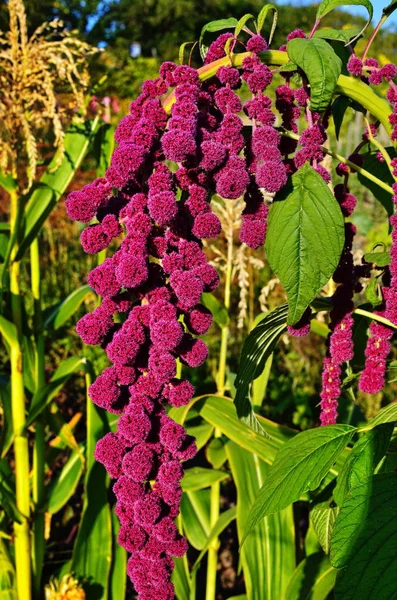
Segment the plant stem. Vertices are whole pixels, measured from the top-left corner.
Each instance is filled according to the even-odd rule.
[[[387,16],[382,16],[382,17],[377,25],[374,30],[367,43],[361,60],[364,62],[368,53],[369,50],[377,34],[384,23],[387,19]]]
[[[212,542],[208,550],[207,574],[206,587],[206,600],[214,600],[216,596],[217,567],[218,563],[218,555],[219,541],[216,537]],[[210,529],[212,529],[219,519],[220,511],[220,483],[217,482],[211,485],[210,496]]]
[[[14,522],[15,548],[15,559],[18,600],[31,600],[31,573],[29,520],[30,512],[29,463],[28,441],[25,426],[26,421],[25,414],[25,399],[23,375],[23,365],[21,345],[22,325],[22,306],[19,285],[19,262],[14,260],[17,250],[17,244],[15,244],[10,258],[10,283],[12,318],[17,331],[17,336],[12,342],[10,351],[11,373],[11,400],[14,443],[16,494],[16,505],[21,515],[21,523]],[[10,236],[13,236],[16,225],[19,221],[18,209],[20,210],[18,194],[13,190],[10,194]]]
[[[377,184],[379,186],[383,189],[393,195],[393,188],[381,180],[373,175],[368,171],[360,167],[353,162],[339,154],[331,150],[325,146],[322,146],[322,150],[327,154],[337,159],[338,161],[348,165],[351,169]],[[288,131],[282,131],[281,135],[292,139],[299,140],[299,136],[298,135]]]
[[[42,571],[44,559],[45,545],[44,533],[45,529],[45,517],[43,509],[45,494],[44,484],[45,472],[45,429],[43,421],[40,416],[35,424],[35,438],[33,454],[33,500],[35,507],[32,556],[33,562],[33,587],[34,597],[39,596]],[[30,248],[31,268],[31,285],[34,303],[34,326],[36,345],[36,371],[35,375],[36,391],[45,385],[45,360],[42,311],[39,243],[37,236],[32,243]]]

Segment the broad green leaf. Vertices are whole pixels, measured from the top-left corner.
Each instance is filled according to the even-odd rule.
[[[392,186],[395,181],[392,176],[386,162],[380,162],[377,158],[377,151],[361,154],[363,158],[363,168],[382,181]],[[383,205],[387,212],[389,217],[393,214],[394,208],[391,194],[376,184],[359,173],[357,175],[360,184],[368,188],[379,202]],[[392,158],[396,157],[396,153],[394,149],[387,146],[386,150]]]
[[[330,278],[338,265],[344,243],[344,219],[340,208],[329,188],[319,174],[310,165],[306,164],[292,176],[293,189],[289,194],[286,190],[283,197],[274,202],[270,210],[266,243],[267,257],[273,270],[277,274],[287,293],[289,306],[288,324],[295,324],[302,316],[306,309]]]
[[[69,500],[74,493],[79,482],[83,469],[83,462],[80,453],[75,452],[71,454],[69,459],[64,466],[59,475],[50,485],[48,490],[47,511],[51,514],[56,514]]]
[[[86,459],[85,492],[82,515],[76,540],[74,545],[72,559],[72,570],[78,577],[82,577],[88,582],[86,588],[86,600],[95,600],[99,597],[103,600],[108,600],[110,570],[112,559],[112,531],[111,512],[108,500],[107,488],[109,484],[109,479],[103,466],[94,460],[94,450],[97,442],[108,430],[105,412],[94,405],[87,396],[87,440]],[[89,371],[86,375],[86,388],[88,389],[94,375]]]
[[[342,41],[346,43],[349,43],[351,39],[356,37],[360,34],[361,30],[358,28],[353,28],[337,30],[330,28],[323,29],[317,29],[314,33],[313,38],[319,38],[338,41]]]
[[[196,569],[199,567],[200,563],[208,549],[213,540],[217,539],[224,530],[232,521],[236,519],[236,507],[233,507],[220,514],[219,518],[211,530],[208,537],[206,542],[195,562],[192,569]]]
[[[193,467],[184,471],[184,476],[181,482],[181,484],[183,491],[197,491],[209,487],[214,483],[222,481],[230,477],[229,473],[212,469],[208,469],[200,467]]]
[[[397,529],[396,511],[397,505],[397,472],[379,474],[367,478],[360,484],[352,488],[342,506],[335,525],[331,546],[331,564],[341,570],[338,574],[335,590],[335,600],[388,600],[396,599],[396,585],[397,559],[396,549]]]
[[[111,159],[115,146],[115,142],[114,137],[115,127],[108,123],[102,123],[95,137],[94,146],[96,153],[97,162],[96,177],[104,177],[107,169],[110,165]]]
[[[225,444],[223,439],[218,437],[214,437],[206,448],[205,452],[208,462],[210,462],[215,469],[220,469],[227,460],[225,449]]]
[[[397,401],[395,400],[386,406],[379,410],[379,411],[373,418],[369,420],[365,427],[362,430],[364,431],[370,428],[375,427],[380,424],[385,423],[397,422]]]
[[[330,507],[328,502],[324,502],[314,507],[310,513],[310,518],[319,541],[325,553],[328,554],[330,549],[330,542],[333,529],[339,509],[336,507]]]
[[[32,398],[30,410],[27,417],[25,428],[32,424],[45,408],[59,392],[71,375],[77,371],[86,367],[87,362],[85,358],[71,357],[63,362],[56,370],[50,382],[38,390]]]
[[[370,252],[372,253],[368,253],[364,254],[364,258],[366,262],[371,263],[379,267],[384,267],[389,265],[390,263],[390,253],[388,252]]]
[[[11,521],[21,523],[21,515],[16,505],[15,486],[15,479],[14,474],[10,467],[8,462],[5,458],[0,461],[0,506],[4,511],[10,520]]]
[[[47,327],[51,326],[56,330],[65,324],[78,309],[88,294],[93,293],[89,285],[84,285],[74,291],[58,305],[55,307],[47,317],[44,324]]]
[[[221,328],[226,327],[229,323],[229,318],[227,309],[224,306],[213,294],[209,293],[203,293],[201,297],[201,303],[207,308],[211,311],[214,320]]]
[[[240,559],[242,564],[248,600],[280,600],[283,596],[289,579],[295,567],[295,544],[294,525],[292,507],[288,507],[279,513],[266,517],[260,524],[241,550]],[[237,529],[240,542],[246,525],[249,509],[253,504],[261,487],[266,479],[269,468],[259,457],[231,442],[227,442],[226,449],[229,463],[237,489]]]
[[[182,521],[184,532],[190,544],[199,551],[203,549],[210,533],[210,489],[204,489],[192,492],[187,492],[182,495],[181,508]]]
[[[113,541],[112,548],[112,561],[109,586],[109,600],[122,600],[126,598],[127,577],[126,573],[127,559],[127,553],[123,547],[118,544],[118,534],[120,526],[118,519],[114,511],[111,511]]]
[[[18,600],[17,594],[15,569],[4,540],[0,536],[0,600]]]
[[[353,5],[357,6],[362,6],[366,8],[368,12],[369,16],[368,20],[364,28],[360,32],[360,34],[364,32],[366,28],[370,23],[372,19],[373,15],[373,6],[369,0],[322,0],[317,10],[316,20],[320,20],[326,15],[334,9],[343,6],[349,6]]]
[[[277,9],[274,5],[270,4],[265,4],[262,8],[258,15],[257,23],[258,25],[258,33],[260,33],[263,27],[268,13],[271,11],[273,12],[273,19],[271,29],[269,35],[269,45],[271,43],[277,23],[278,13]]]
[[[248,517],[244,539],[265,516],[281,510],[299,499],[303,492],[314,490],[318,487],[339,455],[355,433],[356,428],[346,425],[332,425],[301,432],[281,447]]]
[[[333,120],[334,122],[336,139],[339,140],[340,132],[344,117],[347,110],[351,105],[351,99],[345,96],[341,95],[334,100],[331,108]]]
[[[230,29],[234,29],[237,25],[238,21],[234,18],[227,18],[229,19],[224,19],[212,21],[203,26],[200,36],[199,41],[199,46],[201,57],[204,61],[209,45],[206,39],[208,34],[222,31]]]
[[[394,423],[385,423],[370,430],[357,441],[352,450],[338,478],[337,485],[334,490],[333,497],[340,507],[350,490],[364,479],[374,474],[374,470],[387,451],[394,428]]]
[[[244,343],[241,354],[238,371],[235,379],[236,395],[234,401],[238,416],[242,422],[247,424],[257,433],[265,434],[257,418],[253,412],[249,398],[249,387],[252,381],[261,375],[267,361],[273,352],[280,336],[286,329],[286,325],[288,306],[284,305],[275,309],[266,315],[264,319],[250,332]]]
[[[291,578],[285,595],[283,600],[326,600],[334,587],[336,575],[336,570],[330,565],[328,557],[321,553],[315,553],[307,557],[298,565]]]
[[[297,38],[292,40],[287,43],[287,52],[290,60],[297,64],[304,73],[309,81],[311,91],[310,94],[310,106],[311,110],[320,112],[325,111],[330,102],[342,69],[342,62],[328,43],[324,39],[314,37],[310,39],[306,38]]]
[[[55,170],[57,158],[56,155],[41,178],[39,184],[31,192],[24,217],[22,234],[16,259],[20,259],[40,230],[48,216],[72,180],[76,171],[79,167],[98,128],[98,118],[92,120],[88,120],[81,124],[77,123],[72,124],[65,136],[65,155],[60,166]]]

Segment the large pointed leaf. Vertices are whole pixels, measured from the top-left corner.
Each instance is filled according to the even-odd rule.
[[[257,23],[258,27],[258,32],[260,33],[263,27],[268,13],[271,11],[273,12],[273,19],[271,28],[269,34],[269,39],[268,37],[269,45],[271,43],[277,23],[278,13],[277,9],[274,5],[270,4],[265,4],[260,11],[258,15]]]
[[[336,507],[330,507],[328,502],[324,502],[314,507],[310,513],[310,517],[313,527],[321,546],[326,554],[329,554],[331,536],[339,509]]]
[[[277,514],[268,516],[263,520],[244,546],[241,551],[241,559],[246,587],[248,600],[281,600],[288,581],[295,567],[295,544],[294,527],[292,507],[288,507]],[[259,457],[229,441],[226,445],[226,451],[237,489],[237,526],[240,542],[246,527],[248,512],[266,478],[269,468]]]
[[[264,319],[251,331],[244,343],[240,359],[239,368],[235,379],[236,395],[234,400],[238,416],[241,420],[252,428],[257,433],[263,434],[263,430],[252,410],[248,393],[251,382],[258,377],[263,372],[266,362],[273,352],[280,336],[286,329],[286,325],[288,306],[284,305],[275,309],[266,315]]]
[[[45,408],[59,392],[72,374],[81,369],[85,369],[87,365],[86,358],[72,357],[63,362],[55,372],[50,382],[38,390],[32,398],[30,410],[27,417],[25,428],[32,424]]]
[[[332,425],[302,432],[281,447],[271,468],[264,484],[252,508],[247,521],[246,537],[264,516],[283,509],[300,498],[301,494],[309,490],[315,490],[320,484],[339,455],[355,433],[356,428],[346,425]]]
[[[397,472],[379,474],[365,479],[362,483],[352,488],[343,504],[335,525],[331,546],[331,561],[334,567],[341,569],[338,575],[335,590],[335,600],[383,600],[391,600],[396,598],[397,546],[397,522],[396,518],[397,498]]]
[[[68,501],[74,493],[79,482],[84,466],[80,452],[74,452],[64,466],[59,475],[50,485],[48,490],[47,511],[51,514],[57,513]]]
[[[310,87],[310,106],[311,110],[321,112],[326,110],[331,100],[340,74],[342,69],[342,62],[336,54],[330,44],[318,37],[310,38],[295,38],[288,42],[287,47],[287,53],[292,62],[302,69],[309,81]]]
[[[47,317],[44,323],[46,327],[52,326],[55,330],[64,325],[78,309],[88,294],[93,293],[89,285],[84,285],[74,291],[58,305],[53,309]]]
[[[316,553],[310,555],[299,564],[292,576],[283,600],[326,600],[334,586],[336,575],[336,571],[330,564],[328,558],[321,553]]]
[[[289,306],[288,324],[295,324],[302,316],[308,306],[328,281],[338,265],[344,243],[344,219],[339,205],[321,176],[310,165],[306,164],[292,176],[292,190],[284,188],[283,194],[272,206],[270,210],[266,246],[268,260],[273,270],[277,274],[287,293]]]
[[[14,566],[4,540],[0,536],[0,600],[17,600],[16,577]]]
[[[363,430],[366,430],[368,428],[374,427],[382,423],[397,422],[397,401],[395,400],[389,404],[381,409],[373,418],[369,420],[367,424]]]
[[[182,497],[181,506],[181,513],[184,532],[190,544],[198,550],[202,550],[205,546],[207,540],[211,530],[210,523],[210,489],[202,489],[202,490],[184,493]]]
[[[200,467],[193,467],[184,471],[184,476],[181,482],[181,484],[183,491],[197,491],[209,487],[216,482],[220,482],[230,477],[229,473],[212,469],[207,469]]]
[[[65,136],[65,155],[60,166],[54,171],[57,158],[55,157],[43,175],[38,186],[32,190],[26,209],[16,260],[20,260],[24,253],[40,230],[51,211],[67,188],[84,157],[95,132],[98,128],[98,119],[88,120],[83,123],[73,123]]]
[[[358,440],[354,446],[338,478],[338,481],[333,493],[334,498],[338,505],[341,506],[350,489],[359,483],[364,479],[374,474],[374,470],[387,451],[394,428],[394,423],[385,423],[372,429]]]

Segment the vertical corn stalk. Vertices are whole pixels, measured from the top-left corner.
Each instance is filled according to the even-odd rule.
[[[33,455],[33,500],[35,508],[35,513],[33,529],[32,554],[33,578],[33,589],[35,597],[39,595],[45,548],[44,533],[44,516],[43,507],[45,495],[44,481],[45,469],[45,432],[43,420],[40,416],[35,422],[35,435]],[[34,330],[36,346],[35,385],[37,391],[45,385],[45,357],[41,297],[41,287],[39,241],[37,236],[33,241],[30,248],[31,270],[31,286],[34,304]]]
[[[208,549],[208,557],[206,589],[206,600],[214,600],[216,593],[216,581],[218,557],[219,540],[216,536],[212,541]],[[227,355],[229,332],[229,328],[228,323],[222,326],[220,352],[217,379],[217,393],[224,396],[226,385],[226,377]],[[226,233],[227,247],[227,255],[224,292],[224,306],[228,314],[230,307],[232,274],[233,264],[233,229],[229,227]],[[210,498],[210,527],[213,528],[218,521],[220,514],[220,483],[216,482],[211,485]],[[220,437],[221,433],[217,428],[215,431],[215,437]],[[226,206],[226,210],[231,211],[234,208]]]
[[[18,600],[31,600],[31,594],[30,531],[29,527],[30,507],[29,472],[29,458],[27,434],[25,428],[25,399],[23,375],[23,365],[21,345],[22,325],[22,307],[19,286],[19,262],[15,259],[17,251],[17,245],[15,244],[11,254],[10,275],[11,307],[15,334],[9,342],[10,346],[11,372],[11,398],[14,439],[15,470],[16,484],[16,504],[21,516],[21,523],[14,522],[15,546],[15,558],[18,596]],[[16,191],[11,191],[10,196],[10,232],[11,240],[15,232],[15,228],[18,221],[19,199]]]

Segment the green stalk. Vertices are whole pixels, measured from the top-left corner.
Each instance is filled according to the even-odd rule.
[[[206,588],[206,600],[214,600],[216,593],[216,584],[218,559],[219,539],[215,537],[208,549],[207,575]],[[225,392],[226,384],[227,349],[228,349],[229,329],[228,325],[222,327],[220,352],[217,381],[217,393],[223,396]],[[227,258],[225,282],[224,293],[224,305],[228,313],[230,309],[231,293],[231,287],[233,263],[233,232],[232,230],[227,233]],[[217,482],[211,485],[210,496],[210,528],[212,529],[219,519],[220,513],[220,483]],[[217,428],[215,431],[215,437],[220,437],[221,433]]]
[[[22,330],[22,306],[19,285],[19,264],[15,259],[17,248],[16,244],[12,252],[10,266],[10,282],[12,317],[17,333],[12,342],[10,350],[11,374],[11,397],[14,444],[16,491],[16,505],[21,515],[21,523],[14,522],[15,550],[15,559],[18,600],[31,600],[31,571],[30,548],[30,530],[29,526],[30,508],[29,471],[29,455],[27,434],[25,430],[25,399],[23,375],[22,370],[23,366],[22,353],[20,342]],[[16,191],[12,191],[10,195],[10,235],[12,236],[19,220],[18,215],[18,196]]]
[[[43,420],[40,416],[35,425],[35,438],[33,454],[33,500],[35,507],[32,556],[33,564],[33,587],[34,597],[39,596],[45,548],[45,517],[43,509],[45,494],[44,482],[45,474],[45,428]],[[32,243],[30,248],[31,268],[31,285],[34,303],[34,326],[36,345],[36,371],[35,375],[36,391],[45,385],[45,359],[41,297],[41,285],[39,243],[37,236]]]

